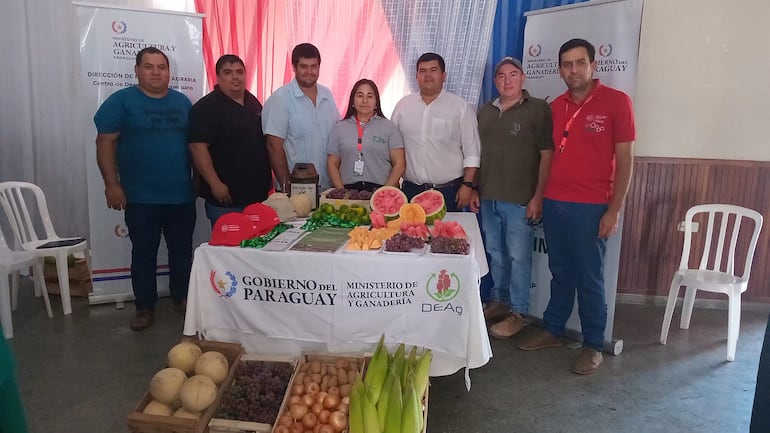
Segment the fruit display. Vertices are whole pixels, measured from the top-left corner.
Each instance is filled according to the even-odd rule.
[[[424,411],[424,400],[428,385],[430,364],[432,360],[432,352],[427,348],[418,356],[416,347],[412,347],[407,357],[405,344],[400,344],[392,357],[384,347],[384,335],[380,340],[368,366],[363,381],[357,378],[351,389],[349,412],[349,433],[381,433],[386,432],[418,433],[423,430]]]
[[[336,188],[325,192],[325,197],[329,199],[336,199],[359,200],[369,200],[373,194],[370,192],[365,190],[361,190],[341,188]]]
[[[323,433],[339,433],[345,431],[348,425],[349,402],[352,385],[356,378],[360,381],[360,372],[363,366],[363,359],[320,355],[316,357],[309,356],[305,363],[301,364],[290,387],[290,395],[286,405],[278,419],[273,433],[284,433],[309,431]]]
[[[425,241],[420,238],[410,236],[401,232],[399,232],[391,237],[391,238],[385,241],[385,250],[391,252],[408,252],[421,249],[425,247]]]
[[[383,186],[374,191],[370,200],[370,206],[372,211],[375,211],[382,215],[388,220],[398,218],[401,207],[408,202],[406,195],[399,189],[391,186]]]
[[[467,234],[461,224],[456,221],[449,221],[445,222],[438,219],[434,224],[434,226],[431,231],[431,236],[434,238],[444,237],[447,238],[458,238],[467,239]]]
[[[470,245],[467,238],[467,234],[461,224],[455,221],[449,221],[445,222],[440,220],[436,220],[431,231],[431,238],[430,242],[431,253],[438,254],[469,255],[470,251]]]
[[[276,421],[282,402],[294,370],[293,364],[286,362],[242,361],[239,365],[233,382],[224,395],[217,413],[216,418],[272,424]]]
[[[411,203],[420,205],[424,210],[426,215],[426,219],[424,222],[429,225],[433,224],[434,221],[442,219],[447,214],[446,205],[443,194],[436,190],[428,190],[413,197]]]

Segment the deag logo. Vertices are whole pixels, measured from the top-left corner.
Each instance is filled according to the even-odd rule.
[[[127,26],[125,22],[123,21],[113,21],[112,24],[112,29],[114,33],[121,34],[125,33],[127,30]]]
[[[532,57],[539,57],[542,52],[542,48],[541,45],[537,44],[533,44],[528,47],[528,54]]]
[[[210,274],[210,284],[212,288],[217,294],[218,296],[227,298],[231,297],[236,293],[237,287],[237,279],[233,273],[229,271],[224,272],[224,277],[217,277],[217,271],[211,269]]]
[[[601,44],[598,51],[600,55],[600,56],[605,57],[611,56],[613,48],[612,45],[608,43],[609,44]]]
[[[450,301],[454,299],[459,294],[461,287],[460,280],[456,273],[447,271],[446,269],[442,269],[437,273],[431,273],[426,283],[426,291],[431,298],[439,303],[432,304],[423,303],[421,307],[422,312],[427,312],[450,311],[462,316],[463,307],[453,305]]]

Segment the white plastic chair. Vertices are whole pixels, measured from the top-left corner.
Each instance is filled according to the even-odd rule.
[[[747,290],[754,254],[763,222],[763,216],[754,210],[726,204],[696,205],[687,211],[684,226],[685,237],[679,269],[675,272],[671,285],[664,316],[660,339],[661,344],[666,344],[668,333],[680,286],[686,286],[680,325],[680,329],[688,329],[697,290],[721,293],[728,295],[728,316],[727,361],[734,361],[739,331],[741,307],[741,294]],[[689,261],[693,238],[693,219],[698,214],[707,214],[708,218],[703,245],[703,253],[697,268],[689,268]],[[746,249],[744,266],[741,273],[735,273],[736,251],[741,228],[745,226],[753,220],[753,230]],[[726,253],[727,263],[722,262]],[[747,236],[745,230],[742,239]]]
[[[63,238],[58,236],[55,231],[48,210],[44,193],[38,186],[25,182],[10,181],[0,183],[0,202],[9,220],[12,229],[20,247],[24,250],[33,252],[39,257],[55,257],[63,310],[65,315],[72,314],[67,257],[70,253],[83,251],[90,274],[91,270],[91,258],[88,243],[84,238]],[[25,191],[27,199],[32,194],[36,207],[37,214],[33,214],[34,208],[30,209],[25,199]],[[68,245],[46,248],[46,244],[59,241],[72,242]],[[35,227],[36,223],[41,224],[44,231],[39,237]]]
[[[44,299],[49,318],[53,317],[49,299],[43,276],[43,259],[33,252],[23,251],[13,251],[7,245],[2,230],[0,230],[0,322],[2,326],[5,339],[13,338],[12,311],[16,309],[18,292],[19,276],[19,271],[32,266],[36,292],[40,290]],[[12,281],[9,287],[9,277]]]

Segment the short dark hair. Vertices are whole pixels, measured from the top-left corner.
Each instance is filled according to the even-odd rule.
[[[165,53],[157,48],[151,46],[142,49],[137,53],[136,58],[136,66],[140,66],[142,61],[143,56],[146,54],[161,54],[165,58],[167,66],[170,66],[169,60]]]
[[[364,84],[367,84],[371,86],[374,92],[376,105],[375,108],[375,112],[379,117],[386,118],[381,109],[380,95],[376,84],[372,80],[368,79],[361,79],[355,83],[351,91],[347,111],[344,117],[346,119],[351,117],[357,114],[356,110],[354,106],[355,95],[359,87]]]
[[[563,53],[572,49],[582,47],[586,49],[588,54],[589,60],[592,64],[595,58],[595,48],[589,41],[582,39],[576,38],[570,40],[566,42],[560,47],[558,55],[559,65],[561,65],[561,58]]]
[[[430,52],[428,52],[421,55],[417,61],[416,68],[419,72],[419,65],[422,63],[429,62],[434,60],[438,61],[440,68],[442,73],[445,72],[445,62],[443,58],[438,54]]]
[[[300,58],[313,59],[318,59],[318,63],[321,64],[321,57],[318,48],[313,45],[309,43],[301,43],[294,47],[292,51],[292,65],[296,67],[298,63]]]
[[[216,75],[218,75],[226,64],[231,64],[236,63],[241,65],[245,70],[245,65],[243,61],[237,55],[229,54],[225,54],[220,57],[216,62],[215,69]]]

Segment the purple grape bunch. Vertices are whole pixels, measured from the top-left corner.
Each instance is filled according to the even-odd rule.
[[[335,188],[327,193],[326,197],[329,199],[338,199],[361,200],[369,200],[373,194],[370,192],[365,190],[361,190],[340,188]]]
[[[425,245],[425,241],[419,238],[406,235],[402,233],[398,233],[385,241],[385,250],[392,252],[409,252],[414,249],[422,249]]]
[[[468,255],[470,247],[469,242],[463,238],[458,238],[439,237],[431,239],[431,253],[449,254]]]
[[[239,366],[234,381],[225,393],[216,417],[227,419],[272,424],[276,419],[293,371],[290,363],[255,361],[243,361]]]

